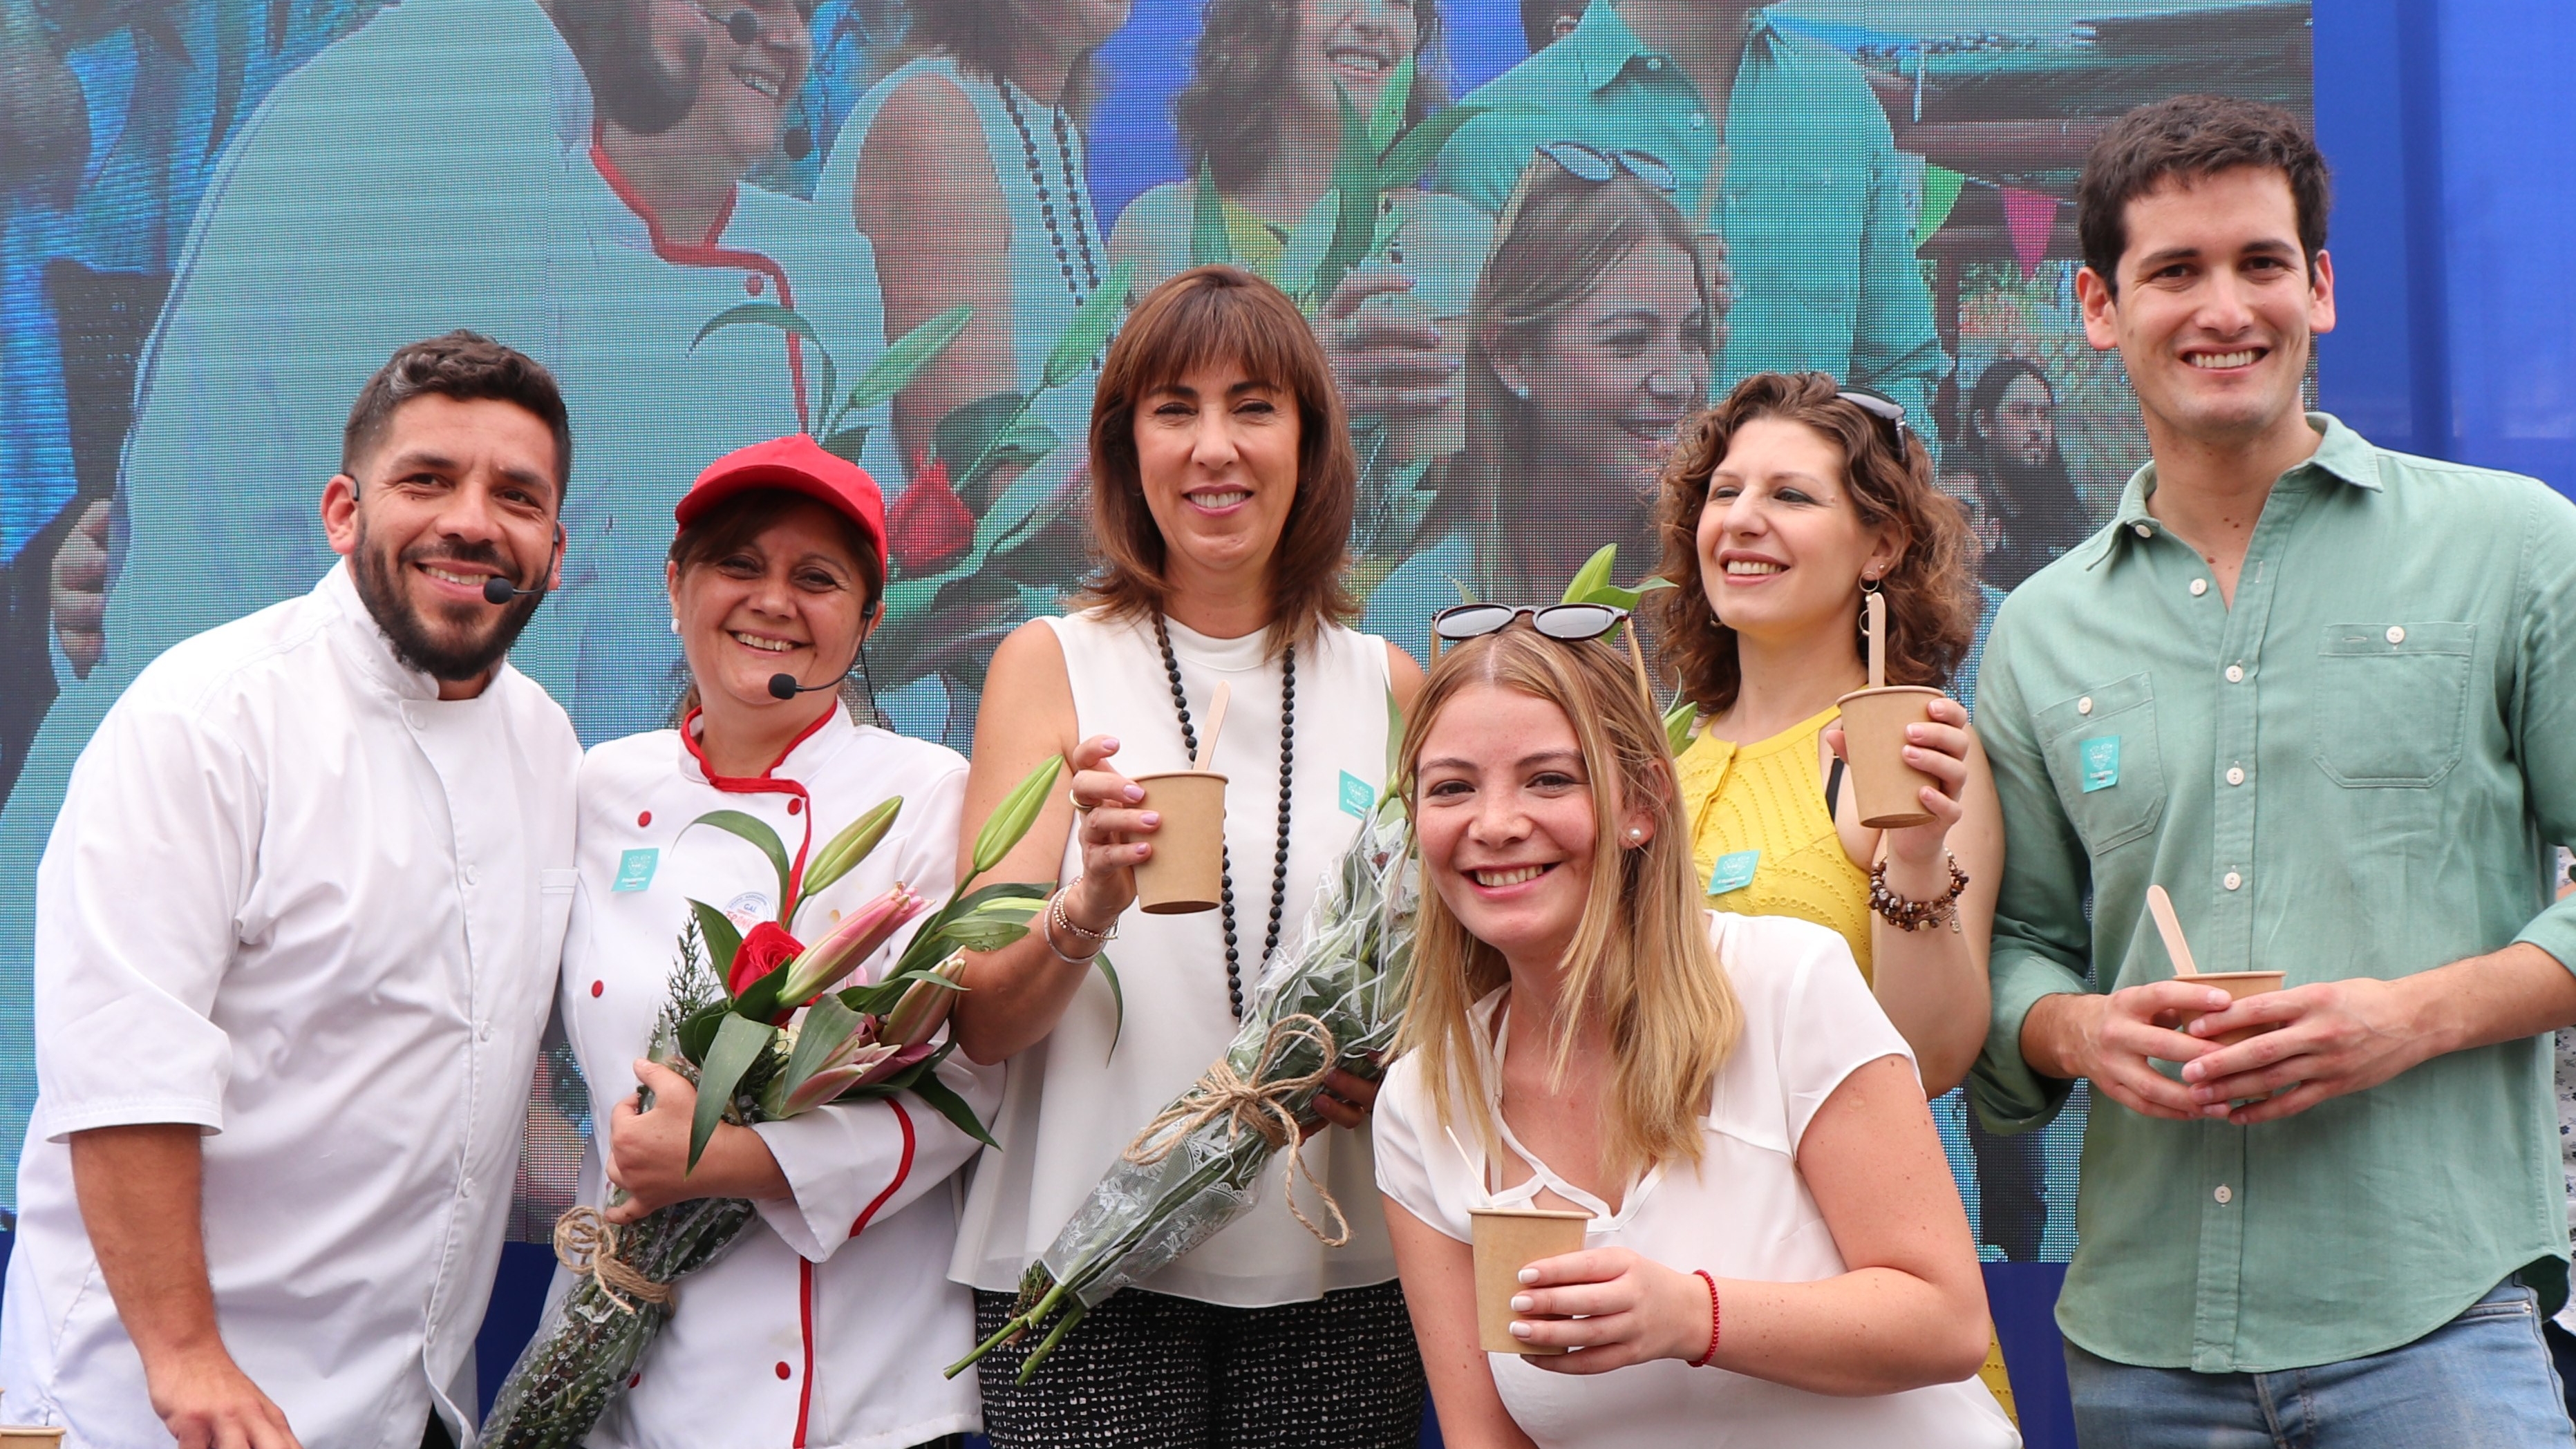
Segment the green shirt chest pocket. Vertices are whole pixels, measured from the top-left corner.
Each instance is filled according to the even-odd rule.
[[[2165,795],[2151,677],[2142,671],[2039,710],[2036,721],[2046,763],[2062,807],[2089,852],[2095,858],[2150,834],[2160,819]]]
[[[2467,622],[2327,624],[2319,645],[2315,760],[2328,777],[2345,788],[2429,788],[2447,775],[2462,757],[2476,646],[2476,624]]]

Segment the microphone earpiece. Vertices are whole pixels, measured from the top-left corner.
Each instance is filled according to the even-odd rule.
[[[836,689],[842,681],[837,679],[820,685],[806,686],[800,685],[793,674],[783,672],[772,675],[768,682],[768,691],[775,698],[782,701],[794,699],[799,693]]]
[[[495,605],[506,605],[522,593],[537,593],[543,590],[518,590],[507,578],[496,575],[488,579],[483,588],[483,595],[488,603]]]
[[[782,146],[785,153],[791,160],[801,161],[813,151],[814,147],[811,130],[806,126],[800,123],[787,128],[782,137]]]

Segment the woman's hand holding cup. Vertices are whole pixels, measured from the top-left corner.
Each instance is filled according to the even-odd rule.
[[[1944,696],[1931,700],[1925,708],[1930,720],[1905,726],[1904,764],[1938,781],[1938,787],[1924,786],[1918,792],[1920,803],[1934,818],[1923,824],[1886,830],[1885,844],[1892,871],[1900,867],[1916,867],[1933,894],[1948,887],[1947,873],[1942,861],[1948,831],[1964,816],[1961,798],[1968,775],[1969,737],[1967,711],[1957,701]],[[1835,754],[1848,760],[1848,745],[1839,722],[1825,730],[1826,744]]]
[[[1107,765],[1120,748],[1117,739],[1103,735],[1083,740],[1072,753],[1072,798],[1076,812],[1074,826],[1083,864],[1080,878],[1065,889],[1064,914],[1075,927],[1094,934],[1107,934],[1136,898],[1135,866],[1152,855],[1151,837],[1160,825],[1159,814],[1141,808],[1145,789]]]
[[[1600,1248],[1538,1260],[1521,1271],[1522,1291],[1511,1300],[1514,1336],[1530,1344],[1583,1351],[1523,1360],[1548,1372],[1590,1375],[1661,1358],[1700,1362],[1710,1350],[1715,1321],[1708,1287],[1697,1274],[1679,1272],[1624,1248]]]

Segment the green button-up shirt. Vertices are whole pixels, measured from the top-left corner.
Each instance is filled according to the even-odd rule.
[[[1464,98],[1494,110],[1471,121],[1443,149],[1431,184],[1498,215],[1539,144],[1573,139],[1606,151],[1632,147],[1662,159],[1675,173],[1683,216],[1723,236],[1737,291],[1728,345],[1713,378],[1719,395],[1753,371],[1819,370],[1885,391],[1919,419],[1928,417],[1930,394],[1948,370],[1913,247],[1913,222],[1887,120],[1856,63],[1827,47],[1780,31],[1757,11],[1725,119],[1725,164],[1717,168],[1720,139],[1698,91],[1668,57],[1646,49],[1607,0],[1593,0],[1574,32]],[[1703,210],[1702,189],[1715,177],[1718,193]]]
[[[2576,508],[2535,480],[2384,452],[2321,413],[2322,446],[2276,482],[2252,535],[2232,606],[2197,553],[2148,514],[2154,466],[2132,477],[2113,524],[2030,579],[2003,604],[1983,660],[1977,721],[1997,782],[2008,843],[1992,946],[1993,1028],[1970,1091],[1995,1131],[2030,1130],[2054,1115],[2071,1085],[2034,1074],[2018,1051],[2025,1015],[2042,995],[2124,988],[2173,974],[2143,903],[2151,882],[2167,888],[2203,971],[2282,969],[2287,983],[2407,976],[2524,940],[2576,967],[2576,901],[2551,905],[2549,842],[2576,839]],[[2546,1036],[2458,1052],[2281,1121],[2251,1127],[2151,1119],[2094,1095],[2081,1164],[2077,1248],[2057,1313],[2069,1339],[2114,1362],[2207,1371],[2267,1371],[2350,1359],[2409,1343],[2454,1317],[2513,1271],[2541,1263],[2544,1298],[2562,1281],[2568,1236]]]

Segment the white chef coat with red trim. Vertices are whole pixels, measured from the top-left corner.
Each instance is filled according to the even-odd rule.
[[[201,1231],[224,1346],[310,1449],[413,1449],[434,1409],[465,1437],[476,1407],[474,1345],[499,1260],[531,1078],[573,895],[574,791],[580,751],[562,709],[506,664],[475,699],[440,700],[436,682],[399,662],[343,563],[308,594],[177,644],[141,673],[83,752],[40,868],[33,986],[39,1098],[17,1174],[19,1217],[0,1330],[0,1373],[10,1422],[68,1426],[71,1448],[144,1449],[173,1443],[147,1396],[142,1362],[103,1281],[72,1186],[68,1135],[124,1125],[191,1124],[204,1131]]]
[[[895,1449],[980,1426],[976,1380],[939,1373],[972,1347],[972,1298],[944,1275],[955,1237],[956,1197],[949,1181],[977,1147],[967,1135],[911,1096],[834,1106],[758,1128],[795,1194],[768,1203],[727,1256],[680,1282],[677,1311],[637,1366],[636,1380],[586,1442],[621,1449],[777,1449],[787,1446]],[[594,1141],[582,1178],[582,1201],[605,1202],[599,1156],[611,1108],[637,1088],[633,1065],[651,1040],[692,898],[722,908],[745,927],[776,915],[777,872],[763,851],[732,833],[690,823],[712,810],[740,810],[769,824],[793,862],[808,857],[851,821],[892,795],[905,801],[890,831],[865,861],[800,909],[793,931],[810,942],[835,918],[901,882],[940,902],[953,887],[967,766],[953,750],[853,723],[836,708],[761,777],[712,779],[682,733],[666,729],[599,745],[586,755],[580,780],[579,883],[564,955],[560,1012],[590,1091]],[[940,1076],[988,1122],[1000,1099],[1001,1068],[976,1068],[953,1054]],[[880,977],[912,934],[908,927],[862,970]]]

